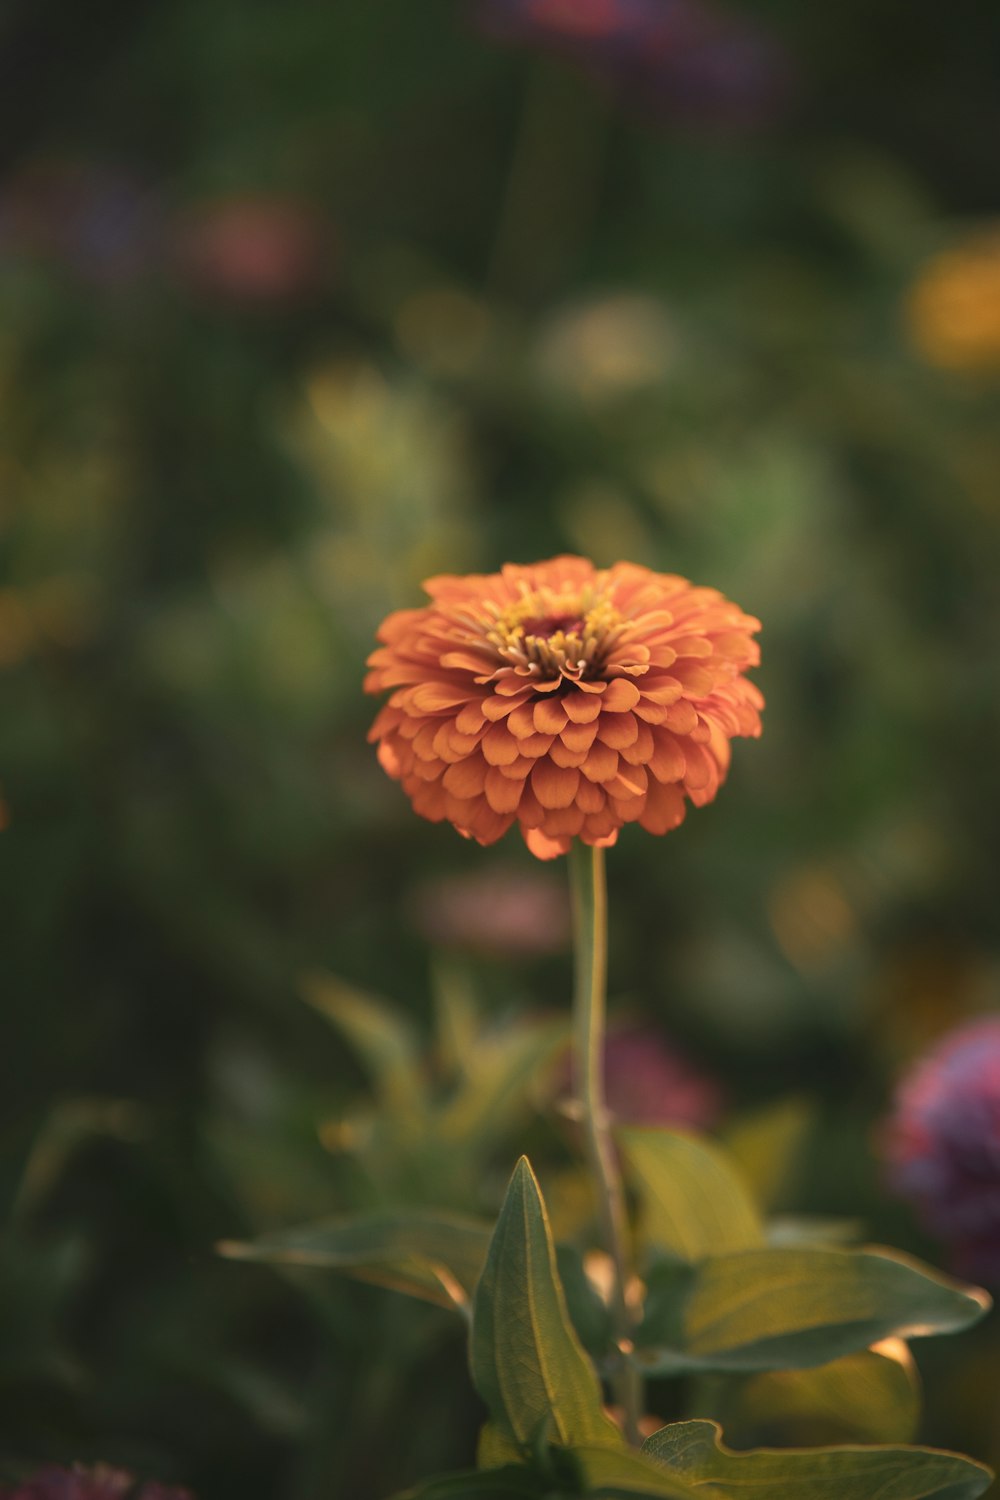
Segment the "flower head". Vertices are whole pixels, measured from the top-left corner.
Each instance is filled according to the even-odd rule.
[[[894,1111],[884,1131],[883,1148],[892,1188],[915,1204],[926,1227],[952,1246],[956,1267],[965,1274],[1000,1283],[1000,1017],[965,1024],[928,1053],[903,1080],[897,1092]]]
[[[153,1483],[138,1483],[130,1473],[101,1464],[93,1468],[75,1466],[71,1469],[52,1466],[38,1472],[28,1479],[9,1487],[0,1487],[0,1500],[193,1500],[188,1491]]]
[[[591,845],[612,845],[624,823],[637,822],[650,833],[665,834],[683,821],[687,799],[699,806],[712,800],[729,766],[731,737],[759,735],[762,697],[743,672],[760,659],[753,636],[760,624],[712,589],[694,587],[682,578],[624,562],[601,571],[581,557],[564,556],[531,566],[506,565],[499,574],[437,577],[426,582],[430,606],[396,612],[383,621],[365,685],[370,692],[392,691],[369,732],[384,770],[400,782],[417,812],[432,821],[446,820],[483,845],[495,843],[516,821],[531,852],[544,859],[567,852],[574,836]]]

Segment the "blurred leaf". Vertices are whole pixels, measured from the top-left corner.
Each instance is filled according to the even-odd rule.
[[[392,1007],[328,975],[313,975],[303,981],[303,993],[308,1002],[335,1025],[356,1049],[369,1071],[381,1104],[390,1114],[411,1117],[419,1114],[426,1108],[426,1092],[419,1040],[415,1027]]]
[[[490,1225],[470,1218],[413,1211],[337,1219],[270,1234],[252,1242],[225,1242],[218,1248],[226,1257],[270,1264],[336,1270],[447,1307],[466,1312],[490,1243]]]
[[[467,1060],[465,1081],[441,1112],[437,1127],[440,1137],[469,1152],[483,1150],[502,1138],[523,1113],[529,1100],[528,1086],[566,1040],[569,1025],[563,1021],[524,1020],[491,1034],[479,1035]]]
[[[993,1477],[988,1469],[970,1460],[940,1450],[890,1447],[734,1452],[721,1445],[721,1429],[713,1422],[693,1421],[666,1426],[646,1441],[642,1450],[688,1478],[704,1493],[702,1486],[712,1485],[711,1493],[740,1500],[779,1500],[783,1495],[811,1500],[959,1500],[973,1500],[985,1490]]]
[[[805,1215],[781,1215],[769,1220],[765,1226],[768,1245],[777,1248],[804,1246],[841,1246],[857,1242],[862,1237],[863,1227],[859,1221],[845,1218]]]
[[[907,1346],[900,1340],[892,1340],[815,1368],[763,1373],[747,1379],[730,1380],[717,1395],[715,1410],[730,1438],[740,1448],[756,1443],[815,1444],[858,1442],[883,1443],[909,1443],[915,1438],[920,1416],[920,1388],[916,1370]]]
[[[907,1338],[954,1331],[977,1321],[990,1305],[986,1294],[953,1281],[904,1256],[883,1250],[852,1251],[805,1248],[793,1250],[765,1249],[711,1257],[694,1268],[667,1262],[648,1273],[646,1315],[636,1333],[637,1357],[646,1371],[666,1375],[694,1369],[746,1371],[807,1367],[826,1363],[892,1335]]]
[[[803,1148],[813,1112],[809,1102],[800,1097],[790,1097],[739,1118],[724,1132],[723,1142],[751,1190],[757,1204],[766,1209],[773,1207],[786,1187]]]
[[[613,1339],[612,1322],[608,1305],[601,1297],[587,1273],[582,1253],[575,1246],[559,1245],[556,1251],[558,1273],[564,1292],[572,1323],[584,1347],[590,1355],[598,1360],[609,1352]]]
[[[600,1386],[594,1370],[573,1329],[557,1271],[554,1247],[540,1191],[527,1159],[522,1157],[515,1169],[493,1234],[486,1265],[475,1296],[470,1360],[475,1384],[499,1430],[521,1444],[529,1444],[541,1430],[560,1444],[591,1443],[618,1446],[623,1440],[603,1413]]]
[[[642,1207],[640,1224],[643,1241],[692,1263],[712,1254],[750,1249],[763,1244],[764,1236],[760,1217],[738,1172],[721,1149],[692,1134],[657,1128],[623,1128],[615,1132],[624,1149],[632,1180],[638,1190]]]

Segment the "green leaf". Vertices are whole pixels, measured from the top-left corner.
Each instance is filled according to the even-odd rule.
[[[751,1249],[765,1243],[761,1218],[737,1169],[722,1150],[693,1134],[672,1130],[633,1127],[619,1129],[616,1133],[625,1153],[631,1179],[639,1195],[642,1209],[640,1224],[642,1239],[649,1245],[669,1252],[688,1262],[696,1262],[709,1255]]]
[[[813,1122],[814,1107],[802,1097],[791,1097],[739,1117],[725,1132],[723,1139],[726,1150],[752,1192],[756,1203],[770,1208],[779,1201],[801,1158],[807,1133]]]
[[[418,1033],[409,1020],[383,1001],[364,993],[329,975],[311,975],[303,981],[303,993],[306,1000],[337,1027],[356,1050],[368,1069],[381,1105],[391,1115],[415,1116],[426,1108],[426,1088]]]
[[[872,1350],[866,1349],[812,1369],[766,1372],[747,1378],[729,1378],[713,1404],[704,1408],[720,1419],[730,1439],[739,1449],[763,1443],[791,1445],[861,1442],[878,1443],[905,1443],[913,1441],[919,1423],[920,1393],[918,1377],[906,1344],[894,1339]]]
[[[558,1273],[564,1292],[572,1323],[586,1351],[598,1361],[611,1351],[614,1336],[610,1309],[588,1277],[581,1252],[576,1246],[560,1245],[556,1251]]]
[[[580,1443],[619,1446],[623,1440],[603,1413],[599,1380],[574,1331],[557,1271],[554,1247],[540,1190],[527,1159],[522,1157],[514,1172],[493,1235],[485,1267],[475,1295],[471,1350],[472,1376],[497,1428],[520,1445],[528,1445],[543,1428],[547,1437],[565,1446]]]
[[[731,1451],[721,1444],[721,1430],[714,1422],[693,1421],[666,1426],[646,1441],[641,1450],[699,1486],[710,1485],[713,1493],[727,1500],[869,1500],[974,1500],[987,1488],[993,1476],[986,1467],[955,1454],[932,1449],[889,1447]]]
[[[283,1266],[310,1267],[339,1271],[450,1308],[466,1311],[486,1258],[491,1232],[488,1223],[457,1215],[401,1211],[328,1220],[263,1236],[252,1242],[223,1242],[218,1248],[226,1257]]]
[[[670,1473],[655,1458],[623,1448],[618,1450],[579,1446],[573,1449],[573,1456],[585,1481],[587,1494],[610,1500],[635,1496],[661,1496],[673,1500],[716,1500],[716,1490],[701,1485],[695,1486],[686,1476]]]
[[[978,1320],[991,1303],[984,1292],[960,1284],[894,1251],[803,1248],[755,1250],[711,1257],[697,1266],[679,1267],[676,1262],[662,1263],[647,1275],[646,1315],[636,1334],[637,1358],[648,1373],[665,1374],[688,1370],[745,1371],[798,1368],[823,1364],[893,1335],[905,1338],[955,1331]]]

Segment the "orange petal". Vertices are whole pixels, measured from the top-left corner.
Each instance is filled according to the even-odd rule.
[[[562,768],[556,765],[548,758],[537,760],[531,774],[531,783],[536,796],[541,805],[546,808],[560,808],[569,806],[573,800],[580,778],[580,772],[575,768]]]
[[[389,776],[395,779],[399,779],[401,772],[400,758],[396,749],[391,742],[384,741],[378,745],[376,753],[379,763]]]
[[[479,753],[475,755],[449,765],[443,774],[443,784],[447,791],[457,798],[470,798],[483,792],[488,767]]]
[[[582,723],[568,722],[560,732],[560,737],[564,745],[573,750],[588,750],[593,742],[598,730],[598,719],[596,715],[591,721]]]
[[[685,819],[685,803],[683,793],[677,784],[662,784],[652,780],[649,786],[642,815],[639,821],[642,827],[653,834],[663,835],[676,827]]]
[[[683,779],[686,767],[686,754],[676,738],[668,731],[660,729],[654,734],[655,749],[647,764],[655,777],[660,783],[671,783]]]
[[[506,778],[524,780],[534,763],[530,757],[518,756],[514,762],[496,767]]]
[[[487,762],[496,766],[512,763],[519,755],[519,742],[502,723],[495,723],[486,731],[481,742],[481,748]]]
[[[535,733],[534,718],[534,700],[528,699],[518,704],[510,713],[507,720],[507,726],[514,735],[519,738],[525,738]]]
[[[580,766],[587,759],[588,750],[573,750],[567,747],[560,738],[555,738],[552,743],[548,753],[555,764],[564,767]]]
[[[594,742],[582,767],[583,774],[591,781],[600,782],[607,781],[617,773],[619,761],[618,752],[598,740]]]
[[[606,805],[606,796],[602,785],[589,781],[584,775],[580,780],[577,790],[575,800],[578,806],[587,814],[592,814],[602,811]]]
[[[584,821],[583,835],[586,842],[591,844],[606,838],[610,838],[617,833],[620,823],[610,806],[598,812],[588,815]]]
[[[536,734],[519,741],[519,750],[522,755],[536,759],[548,751],[553,741],[553,735]]]
[[[535,703],[533,716],[535,732],[545,734],[558,734],[567,722],[567,715],[559,700],[546,699]]]
[[[436,756],[449,763],[455,762],[471,754],[478,744],[481,737],[481,733],[471,734],[461,734],[456,730],[454,721],[447,721],[438,728],[433,741],[433,746]]]
[[[575,836],[581,831],[586,817],[582,809],[574,804],[567,807],[548,811],[542,829],[545,834],[551,837]]]
[[[687,735],[695,728],[698,722],[698,714],[692,703],[685,699],[668,708],[663,722],[670,729],[678,733]]]
[[[482,701],[477,699],[466,704],[459,712],[454,721],[456,730],[462,734],[477,734],[483,727],[485,720],[482,710]]]
[[[504,775],[499,767],[491,767],[487,773],[484,787],[486,799],[495,813],[506,814],[515,812],[521,799],[524,784],[523,780],[514,780]]]
[[[622,759],[633,765],[643,765],[648,763],[654,751],[654,735],[647,723],[639,722],[636,740],[632,745],[622,748],[620,752]]]
[[[466,705],[473,693],[468,689],[457,688],[449,684],[429,682],[419,684],[410,690],[410,703],[419,713],[434,714]]]
[[[480,707],[484,717],[492,722],[496,722],[511,713],[517,707],[519,699],[507,696],[492,695],[482,700]]]
[[[530,852],[538,858],[544,860],[549,860],[568,853],[572,842],[569,837],[556,839],[548,837],[536,828],[526,828],[522,827],[522,836]]]
[[[524,785],[517,816],[521,826],[527,828],[540,827],[544,822],[548,811],[541,805],[532,789],[530,781],[526,781]]]
[[[435,719],[429,719],[422,725],[413,739],[413,748],[416,755],[423,760],[429,760],[438,758],[434,746],[434,741],[441,721]]]
[[[574,690],[561,699],[562,706],[569,719],[575,723],[584,724],[596,719],[601,711],[601,699],[591,694]]]
[[[623,749],[635,742],[638,737],[638,722],[634,714],[630,712],[602,715],[597,730],[597,738],[606,744],[616,749]]]
[[[615,798],[625,800],[641,796],[646,792],[648,779],[646,771],[643,767],[630,767],[620,769],[618,775],[603,785],[605,792]]]
[[[617,677],[610,681],[607,685],[607,689],[602,699],[602,711],[611,713],[624,712],[633,708],[640,700],[641,694],[636,684],[621,677]]]
[[[662,705],[669,705],[675,703],[682,695],[683,690],[681,684],[671,677],[667,677],[654,684],[643,685],[642,692],[642,701]]]

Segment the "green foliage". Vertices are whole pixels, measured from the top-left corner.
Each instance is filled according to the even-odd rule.
[[[471,1367],[475,1384],[500,1432],[518,1444],[529,1445],[541,1432],[563,1446],[592,1443],[620,1446],[621,1437],[603,1414],[599,1380],[572,1327],[556,1266],[555,1249],[539,1187],[526,1157],[515,1168],[493,1236],[483,1274],[476,1291],[471,1339]]]
[[[735,1453],[722,1446],[720,1428],[712,1422],[695,1421],[666,1426],[645,1442],[643,1450],[691,1481],[701,1493],[722,1500],[801,1500],[932,1500],[972,1500],[986,1489],[993,1477],[986,1467],[956,1455],[930,1449],[856,1448],[744,1452]]]
[[[544,1093],[553,1058],[567,1039],[567,1022],[533,1014],[486,1023],[467,990],[443,972],[436,977],[436,1030],[430,1045],[423,1045],[411,1017],[392,1005],[328,975],[310,977],[305,986],[306,999],[350,1041],[371,1080],[374,1107],[356,1108],[324,1126],[323,1137],[330,1149],[350,1154],[367,1175],[379,1197],[392,1203],[411,1201],[464,1208],[481,1196],[483,1174],[504,1142],[529,1121]]]
[[[485,1260],[490,1240],[490,1225],[456,1215],[437,1215],[413,1210],[327,1221],[264,1236],[252,1243],[224,1242],[219,1249],[229,1258],[289,1267],[308,1267],[341,1271],[446,1307],[466,1312]]]
[[[990,1304],[985,1295],[890,1251],[807,1249],[765,1249],[708,1257],[692,1268],[665,1261],[650,1268],[645,1316],[636,1333],[638,1356],[649,1371],[663,1375],[689,1370],[764,1370],[817,1366],[893,1335],[906,1338],[956,1331],[979,1320]]]
[[[618,1132],[641,1199],[640,1230],[645,1243],[694,1263],[709,1255],[755,1248],[765,1242],[762,1222],[743,1180],[722,1149],[695,1135],[659,1129],[623,1129]]]
[[[843,1356],[828,1364],[804,1369],[763,1372],[750,1377],[711,1381],[700,1406],[720,1421],[731,1441],[741,1448],[761,1443],[819,1444],[856,1442],[875,1443],[909,1443],[915,1438],[920,1417],[921,1393],[914,1362],[902,1340]]]

